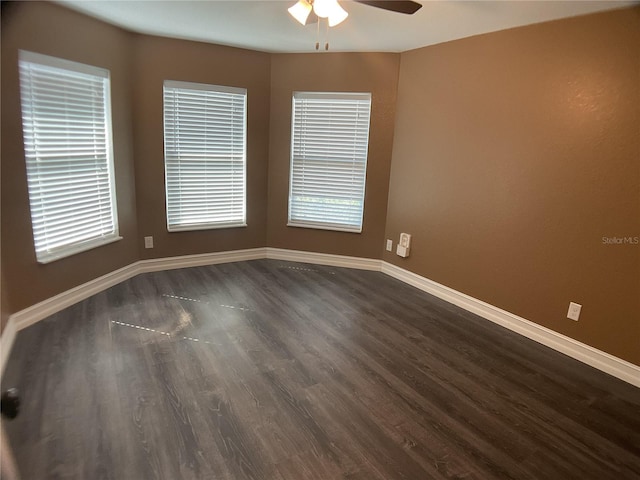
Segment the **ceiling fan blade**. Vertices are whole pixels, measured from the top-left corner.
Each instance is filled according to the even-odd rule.
[[[422,6],[420,3],[414,1],[396,0],[355,0],[356,2],[390,11],[406,14],[413,14],[419,10]]]

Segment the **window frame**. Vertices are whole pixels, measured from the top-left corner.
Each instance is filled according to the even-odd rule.
[[[247,134],[248,112],[248,92],[246,88],[170,80],[163,80],[163,130],[164,164],[165,196],[165,207],[167,231],[173,233],[177,232],[235,228],[242,228],[247,226]],[[197,91],[208,91],[222,94],[243,95],[244,99],[243,106],[242,135],[243,151],[242,158],[242,219],[238,221],[222,222],[192,223],[179,225],[170,223],[169,169],[167,167],[167,129],[166,102],[167,88]]]
[[[291,140],[290,148],[289,181],[288,212],[287,227],[304,228],[352,233],[363,233],[367,172],[369,152],[369,141],[371,122],[372,94],[368,92],[320,92],[294,91],[292,97]],[[304,100],[311,99],[323,99],[341,101],[347,100],[368,101],[367,118],[367,131],[364,139],[366,146],[364,153],[362,184],[362,189],[359,193],[361,200],[361,209],[359,213],[359,221],[357,225],[352,225],[334,222],[306,221],[292,218],[292,209],[294,193],[294,173],[296,125],[296,99]]]
[[[33,52],[23,50],[19,50],[18,61],[22,128],[29,201],[34,249],[38,263],[45,264],[121,240],[119,230],[113,143],[111,97],[111,84],[110,73],[107,69]],[[34,206],[36,191],[36,179],[33,172],[34,162],[38,162],[38,158],[43,152],[37,153],[37,146],[27,141],[27,130],[32,136],[36,130],[34,124],[38,122],[37,116],[33,115],[28,119],[27,112],[33,109],[27,109],[25,96],[27,91],[32,92],[33,84],[23,71],[31,67],[26,64],[45,70],[50,69],[62,70],[78,74],[78,80],[84,76],[90,76],[102,79],[103,87],[104,128],[105,153],[111,223],[112,229],[99,235],[80,241],[76,241],[52,248],[38,250],[36,243],[39,235],[43,235],[46,241],[46,235],[41,231],[38,235],[33,219],[35,215]],[[30,154],[29,150],[34,150],[35,154]],[[28,129],[27,124],[33,125]]]

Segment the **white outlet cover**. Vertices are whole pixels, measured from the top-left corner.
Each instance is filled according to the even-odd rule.
[[[145,236],[144,239],[145,248],[149,249],[152,248],[153,248],[153,236]]]
[[[388,251],[392,251],[393,247],[393,241],[391,239],[387,239],[386,242],[386,250]]]
[[[567,318],[574,320],[574,321],[578,321],[579,319],[580,314],[582,305],[572,302],[570,302],[569,308],[567,314]]]

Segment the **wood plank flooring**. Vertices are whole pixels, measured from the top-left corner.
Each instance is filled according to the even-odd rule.
[[[4,422],[23,479],[85,479],[356,480],[489,479],[640,479],[640,390],[380,273],[269,260],[261,260],[140,275],[19,332],[3,378],[3,388],[19,387],[23,403],[19,418]]]

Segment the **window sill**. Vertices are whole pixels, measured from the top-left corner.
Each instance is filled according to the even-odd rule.
[[[116,234],[108,237],[103,237],[85,242],[75,245],[63,248],[56,253],[46,253],[42,254],[42,258],[38,258],[37,261],[40,264],[48,264],[56,261],[65,258],[90,250],[112,243],[122,240],[124,238]]]
[[[340,232],[360,234],[362,233],[362,228],[349,228],[347,227],[329,224],[325,225],[321,224],[301,223],[295,222],[288,222],[287,227],[304,228],[322,230],[335,231]]]
[[[231,224],[215,224],[197,225],[179,226],[167,228],[168,233],[176,233],[188,231],[214,230],[236,228],[246,228],[248,224],[244,223],[235,223]]]

